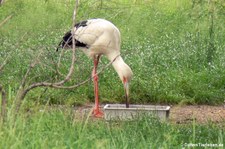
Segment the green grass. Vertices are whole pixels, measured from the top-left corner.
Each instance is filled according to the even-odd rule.
[[[39,88],[33,90],[26,96],[23,108],[14,123],[10,113],[20,85],[30,63],[37,57],[38,53],[43,52],[40,58],[41,63],[33,69],[28,77],[27,85],[36,82],[44,81],[53,82],[62,79],[51,68],[55,68],[54,63],[58,61],[59,55],[55,49],[65,32],[71,28],[74,1],[54,0],[37,1],[33,0],[5,0],[0,9],[0,23],[8,17],[13,16],[7,22],[0,27],[0,66],[8,55],[9,60],[0,74],[0,83],[4,88],[7,94],[8,114],[4,123],[0,123],[0,148],[116,148],[183,148],[192,148],[188,144],[225,144],[224,126],[209,123],[201,125],[195,123],[184,125],[177,125],[169,123],[163,123],[153,118],[145,118],[141,120],[129,122],[106,122],[102,120],[94,120],[90,118],[78,119],[79,115],[75,115],[72,111],[64,111],[58,110],[39,112],[38,108],[44,104],[54,104],[79,105],[89,101],[93,102],[93,85],[91,81],[85,85],[73,90],[62,90]],[[121,53],[126,62],[130,65],[134,73],[131,85],[130,97],[132,103],[144,104],[149,103],[159,103],[174,104],[178,103],[197,104],[222,104],[225,96],[225,45],[224,41],[225,37],[225,12],[223,1],[209,1],[171,0],[150,1],[138,0],[133,1],[127,0],[110,0],[106,1],[92,0],[81,0],[76,20],[84,20],[90,18],[104,18],[111,21],[120,29],[122,37]],[[119,103],[124,102],[124,93],[122,83],[111,66],[100,75],[100,102],[114,102]],[[80,82],[90,76],[93,62],[85,56],[81,51],[77,51],[77,58],[74,75],[68,85]],[[66,52],[62,59],[60,70],[63,74],[67,74],[70,63],[71,52]],[[103,57],[99,66],[102,67],[109,62]],[[212,24],[209,16],[214,16]]]
[[[0,126],[1,131],[0,136],[0,147],[3,148],[77,148],[114,148],[118,149],[131,148],[162,148],[166,149],[173,148],[182,148],[183,145],[186,149],[188,144],[224,144],[225,142],[224,126],[221,126],[209,123],[204,125],[199,125],[194,122],[192,124],[184,125],[177,125],[161,122],[154,118],[145,117],[137,121],[119,122],[108,122],[96,119],[89,118],[89,117],[81,119],[79,115],[74,114],[71,110],[67,110],[67,112],[59,110],[45,111],[45,110],[41,112],[37,111],[30,111],[30,113],[22,114],[19,115],[14,124],[9,118],[5,123]]]
[[[104,18],[110,20],[120,29],[122,37],[122,46],[121,48],[122,56],[131,67],[134,73],[134,77],[131,83],[131,93],[130,97],[132,103],[178,103],[182,102],[202,104],[219,104],[223,102],[225,95],[225,83],[224,34],[225,30],[224,25],[224,6],[222,1],[211,5],[206,2],[201,1],[194,3],[187,0],[182,1],[174,0],[172,2],[168,0],[159,1],[134,1],[132,2],[123,0],[117,1],[113,0],[109,1],[85,0],[80,2],[78,11],[77,20],[82,20],[90,18]],[[10,87],[14,96],[25,73],[31,61],[37,56],[40,51],[44,51],[41,57],[42,65],[39,65],[33,69],[29,77],[29,83],[43,81],[55,81],[61,79],[50,68],[54,68],[53,62],[57,62],[59,55],[54,48],[58,43],[65,32],[70,29],[74,4],[74,1],[47,0],[49,1],[22,0],[14,1],[8,0],[0,8],[0,19],[1,23],[8,15],[13,17],[0,27],[0,63],[10,54],[10,60],[0,75],[0,81],[6,89]],[[49,100],[51,103],[64,104],[81,104],[88,101],[93,101],[93,88],[91,82],[81,87],[72,91],[49,89],[46,91],[40,88],[34,90],[28,94],[27,98],[32,101],[38,101],[44,103]],[[110,67],[104,73],[100,75],[100,94],[102,102],[123,102],[124,93],[122,84],[112,67]],[[77,54],[78,59],[76,65],[74,76],[68,84],[72,84],[86,79],[90,76],[92,67],[92,61],[85,56],[82,52],[78,51]],[[63,58],[61,72],[67,73],[70,63],[70,52],[67,52]],[[209,43],[213,43],[216,50],[212,56],[212,62],[209,64],[207,60],[207,53],[210,47]],[[214,14],[213,38],[209,36],[210,20],[210,13]],[[100,68],[109,62],[103,57]],[[211,7],[214,8],[212,12]]]

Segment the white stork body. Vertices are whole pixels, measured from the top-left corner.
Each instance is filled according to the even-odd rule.
[[[83,48],[83,50],[88,56],[93,57],[96,55],[103,54],[107,56],[111,55],[111,53],[115,53],[115,55],[119,53],[120,49],[120,33],[118,29],[110,22],[102,19],[92,19],[87,22],[87,26],[82,27],[74,28],[75,34],[75,39],[83,43],[88,45],[88,50],[87,48]]]
[[[126,96],[126,104],[127,108],[129,105],[128,101],[129,87],[129,83],[131,79],[133,73],[129,66],[125,63],[120,55],[120,46],[121,40],[120,33],[117,27],[110,22],[106,20],[102,19],[89,19],[91,20],[83,21],[81,22],[76,24],[74,28],[75,46],[81,48],[87,56],[93,58],[94,62],[94,66],[92,74],[93,79],[94,83],[95,95],[95,107],[93,113],[95,116],[100,117],[104,114],[99,110],[98,91],[98,83],[97,68],[100,56],[104,55],[111,61],[115,60],[112,64],[114,68],[118,74],[124,85]],[[64,35],[63,39],[60,43],[61,48],[72,48],[72,35],[71,30]]]

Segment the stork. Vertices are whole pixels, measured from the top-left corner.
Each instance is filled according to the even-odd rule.
[[[123,84],[125,92],[126,103],[126,107],[129,107],[129,83],[131,80],[133,74],[131,68],[125,63],[123,59],[120,55],[120,47],[121,41],[120,32],[116,26],[110,22],[106,20],[102,19],[91,19],[76,23],[73,29],[74,33],[75,43],[74,43],[76,47],[81,49],[87,56],[93,59],[94,66],[92,72],[92,76],[94,84],[95,104],[92,114],[96,117],[102,117],[103,113],[100,108],[99,104],[98,85],[98,80],[97,69],[100,57],[105,54],[109,61],[113,62],[112,64],[115,70],[118,74]],[[58,47],[67,49],[68,48],[72,48],[72,32],[70,29],[63,37],[62,41],[60,42]]]

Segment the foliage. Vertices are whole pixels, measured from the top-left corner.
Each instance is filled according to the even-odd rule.
[[[131,83],[131,102],[136,103],[176,103],[187,101],[187,103],[212,104],[218,104],[224,101],[225,93],[225,43],[224,45],[225,33],[224,2],[221,0],[213,0],[209,3],[204,0],[175,0],[147,1],[137,0],[133,1],[119,0],[102,1],[92,0],[81,0],[79,6],[77,20],[82,20],[90,18],[104,18],[113,22],[120,29],[122,37],[122,45],[121,50],[122,56],[131,67],[134,73],[134,77]],[[34,68],[29,78],[30,82],[47,81],[54,81],[61,78],[50,68],[54,68],[54,63],[59,59],[59,53],[55,53],[55,48],[65,32],[70,29],[72,22],[72,14],[74,1],[52,0],[39,1],[31,0],[7,0],[0,8],[0,22],[12,14],[12,19],[10,19],[0,27],[0,63],[10,54],[10,60],[0,74],[0,80],[6,91],[10,88],[14,97],[24,75],[30,63],[37,55],[40,51],[44,51],[42,58],[43,65]],[[93,101],[93,88],[91,82],[73,91],[70,90],[36,89],[28,95],[28,101],[34,101],[44,103],[50,100],[50,103],[65,104],[80,104],[89,101]],[[100,91],[101,101],[123,102],[123,87],[114,70],[110,68],[100,75]],[[76,63],[75,74],[70,83],[79,82],[88,78],[90,75],[92,67],[92,61],[79,51],[77,54],[78,59]],[[68,50],[63,57],[60,71],[66,74],[68,70],[70,62],[70,53]],[[101,67],[108,63],[107,59],[102,57]]]
[[[185,125],[177,125],[161,122],[157,119],[149,117],[145,117],[137,121],[113,122],[107,122],[86,117],[81,118],[79,114],[75,114],[73,109],[69,110],[69,108],[63,110],[59,108],[50,110],[46,106],[43,110],[31,111],[28,113],[19,115],[14,124],[8,119],[3,125],[0,125],[1,134],[0,132],[0,147],[3,148],[115,148],[119,149],[130,148],[187,148],[189,144],[216,144],[223,148],[221,145],[224,145],[225,141],[224,127],[217,125],[208,123],[207,125],[197,125],[196,123]]]
[[[74,0],[5,0],[0,7],[0,67],[5,63],[4,69],[0,70],[0,86],[2,85],[7,95],[8,111],[5,121],[0,123],[0,148],[151,148],[189,148],[188,143],[225,144],[224,126],[212,124],[199,125],[194,122],[190,125],[181,125],[165,123],[153,118],[146,117],[138,121],[118,122],[106,122],[99,120],[95,121],[89,117],[81,118],[79,113],[74,114],[74,109],[71,109],[71,105],[79,105],[94,100],[92,82],[73,90],[62,90],[38,88],[29,93],[24,102],[25,108],[18,114],[16,119],[13,118],[12,106],[23,78],[29,66],[40,52],[44,52],[40,57],[41,63],[31,70],[27,84],[42,81],[54,82],[62,78],[55,70],[55,65],[59,58],[59,52],[54,51],[64,33],[70,29],[72,22],[72,16]],[[130,65],[134,73],[134,77],[131,83],[131,102],[140,104],[149,103],[221,104],[224,100],[225,94],[225,33],[225,4],[223,0],[159,0],[110,0],[106,1],[100,0],[80,0],[77,20],[84,20],[90,18],[104,18],[111,21],[120,29],[122,37],[121,53],[126,62]],[[101,102],[124,102],[123,95],[123,87],[112,67],[107,69],[100,76],[100,94]],[[81,82],[90,76],[93,62],[81,52],[77,50],[77,58],[74,75],[68,85]],[[61,60],[60,72],[67,74],[71,59],[71,52],[67,50]],[[56,108],[52,110],[53,106],[48,106],[50,104],[70,105],[65,109]],[[107,64],[108,60],[103,56],[100,64],[100,68]],[[48,105],[43,107],[44,103]]]

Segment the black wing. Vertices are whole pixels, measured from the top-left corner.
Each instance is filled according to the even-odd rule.
[[[69,31],[63,36],[63,40],[60,42],[56,51],[58,51],[59,48],[72,48],[72,35],[71,30]],[[81,43],[83,42],[77,40],[76,38],[75,41],[75,46],[78,47],[84,47],[88,48],[88,45],[84,43]],[[87,26],[87,22],[89,21],[86,20],[81,22],[80,22],[76,24],[75,25],[76,28],[83,27]]]

